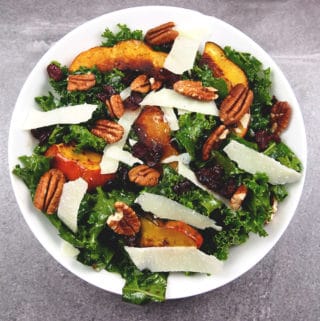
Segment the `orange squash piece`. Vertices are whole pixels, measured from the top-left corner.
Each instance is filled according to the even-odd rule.
[[[192,227],[185,223],[180,221],[171,221],[165,222],[159,219],[155,220],[150,219],[142,217],[141,219],[141,227],[140,231],[141,235],[139,243],[140,247],[152,247],[175,246],[191,246],[199,248],[203,242],[203,238],[201,234],[196,230]]]
[[[69,71],[72,72],[76,71],[81,67],[91,68],[95,66],[102,72],[109,71],[115,68],[122,70],[130,69],[131,70],[138,70],[150,74],[155,70],[162,68],[167,54],[163,52],[153,50],[142,41],[136,40],[126,40],[118,43],[112,47],[94,47],[88,50],[82,52],[74,59],[69,67]]]
[[[52,167],[61,170],[67,178],[69,180],[74,180],[81,177],[88,183],[88,190],[92,190],[98,186],[101,186],[114,177],[114,174],[101,174],[100,169],[100,164],[102,156],[100,154],[90,151],[76,152],[74,146],[60,143],[62,144],[56,144],[49,147],[45,154],[46,157],[52,157]]]
[[[223,78],[226,82],[229,90],[237,84],[241,83],[247,87],[248,85],[248,80],[246,75],[242,69],[237,65],[229,59],[226,56],[223,50],[220,46],[213,42],[206,42],[205,46],[201,60],[202,63],[207,65],[212,70],[214,77],[219,78]]]

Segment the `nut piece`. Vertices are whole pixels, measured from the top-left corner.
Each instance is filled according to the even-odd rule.
[[[229,94],[223,101],[220,108],[220,116],[219,114],[221,120],[225,125],[229,125],[237,123],[244,115],[248,112],[253,100],[253,92],[242,84],[238,84],[232,88]]]
[[[178,31],[172,29],[174,28],[175,24],[174,22],[168,22],[163,24],[149,30],[147,32],[144,39],[146,43],[152,46],[155,45],[161,45],[173,42],[178,35]]]
[[[131,90],[137,92],[144,94],[145,94],[149,92],[151,88],[151,84],[150,83],[147,75],[143,74],[141,75],[140,75],[133,80],[130,85]]]
[[[185,80],[180,80],[176,82],[175,82],[173,86],[173,89],[177,92],[181,94],[189,97],[195,99],[203,101],[210,101],[215,99],[218,98],[217,89],[216,89],[212,87],[205,87],[203,86],[201,81]]]
[[[113,215],[108,217],[107,221],[107,225],[116,233],[121,235],[132,236],[139,232],[141,224],[139,219],[137,215],[133,209],[124,203],[119,201],[114,204],[116,211]]]
[[[159,80],[154,79],[156,78],[151,77],[149,80],[151,88],[150,89],[154,91],[155,91],[159,90],[162,86],[162,82]]]
[[[202,158],[205,162],[206,161],[210,158],[210,153],[212,149],[217,149],[219,146],[222,140],[224,140],[227,136],[229,132],[225,125],[221,125],[215,129],[209,136],[205,142],[202,149]]]
[[[271,129],[272,133],[279,135],[282,132],[287,128],[291,117],[291,108],[288,102],[282,101],[278,101],[272,106],[271,111],[271,122],[272,124]]]
[[[70,91],[77,91],[75,90],[83,91],[87,90],[95,86],[96,82],[96,78],[94,74],[90,73],[86,74],[72,75],[69,75],[68,79],[67,90]]]
[[[246,134],[248,130],[251,118],[251,114],[250,113],[246,113],[234,126],[236,126],[230,128],[233,133],[240,137],[244,137]]]
[[[124,128],[119,124],[113,121],[108,120],[104,119],[101,119],[96,121],[95,126],[91,131],[91,133],[103,139],[108,143],[111,144],[116,142],[120,140],[122,137],[124,133]]]
[[[111,117],[116,118],[120,118],[124,113],[124,105],[121,97],[119,94],[115,94],[111,96],[109,100],[106,100],[106,103],[107,109]]]
[[[160,173],[156,170],[146,165],[142,164],[134,167],[128,172],[129,180],[141,186],[154,186],[158,184],[159,176],[160,178]]]
[[[240,185],[232,196],[230,200],[230,207],[234,210],[238,210],[241,206],[247,194],[248,190],[246,186],[245,185]]]
[[[56,169],[51,169],[42,175],[37,186],[33,201],[34,206],[38,209],[48,214],[52,214],[56,212],[58,207],[62,192],[64,183],[65,183],[65,178],[63,174],[60,170]]]

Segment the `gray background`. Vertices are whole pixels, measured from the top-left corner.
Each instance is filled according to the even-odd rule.
[[[0,320],[189,320],[311,320],[320,320],[319,232],[320,228],[319,199],[319,184],[320,180],[319,161],[320,141],[319,137],[320,35],[320,4],[319,0],[307,1],[201,1],[103,1],[99,0],[81,1],[68,0],[44,1],[29,0],[21,1],[10,1],[0,0],[0,75],[1,79],[0,92],[1,173],[0,258]],[[148,4],[183,6],[220,18],[240,29],[261,45],[273,57],[290,81],[301,107],[306,127],[308,143],[308,169],[304,191],[295,216],[286,232],[270,253],[256,266],[240,278],[223,287],[209,293],[185,299],[168,301],[162,304],[150,304],[141,307],[122,302],[120,297],[94,287],[79,279],[60,266],[39,244],[28,228],[16,204],[9,180],[7,161],[7,139],[11,114],[19,92],[30,71],[45,52],[66,33],[89,19],[114,10],[127,7]]]

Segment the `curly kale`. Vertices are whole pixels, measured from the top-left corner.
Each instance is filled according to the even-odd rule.
[[[114,32],[112,31],[108,28],[105,29],[101,36],[101,37],[105,39],[106,40],[102,41],[102,46],[111,47],[121,41],[130,40],[134,39],[135,40],[143,40],[143,34],[142,30],[133,30],[133,31],[125,24],[119,24],[121,23],[117,24],[118,30]]]

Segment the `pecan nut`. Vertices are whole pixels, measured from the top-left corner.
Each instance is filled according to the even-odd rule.
[[[154,91],[155,91],[159,90],[162,86],[162,82],[161,81],[156,79],[153,77],[152,76],[149,80],[150,84],[150,89]]]
[[[146,43],[152,46],[155,45],[161,45],[165,44],[172,43],[178,35],[178,31],[174,30],[175,24],[174,22],[167,22],[149,30],[147,32],[144,39]]]
[[[105,140],[107,143],[111,144],[116,142],[120,140],[122,137],[124,133],[124,128],[119,124],[113,121],[108,120],[104,119],[99,119],[101,120],[97,120],[94,127],[91,131],[91,133]]]
[[[64,175],[60,170],[56,169],[51,169],[43,174],[37,186],[34,197],[33,202],[34,206],[38,209],[48,214],[52,214],[56,212],[58,207],[62,192],[64,183],[65,183],[65,179]]]
[[[144,94],[148,93],[151,89],[151,85],[147,75],[143,74],[142,74],[138,76],[131,82],[130,87],[131,90],[137,92]]]
[[[159,181],[160,174],[157,170],[146,165],[142,164],[134,167],[128,172],[129,180],[141,186],[154,186],[158,184],[158,179]]]
[[[175,82],[173,86],[173,89],[177,92],[188,97],[199,100],[204,101],[210,101],[215,99],[218,98],[217,89],[216,89],[212,87],[205,87],[203,86],[201,81],[185,80],[180,80],[176,82]]]
[[[232,196],[230,200],[230,206],[233,210],[237,210],[241,208],[242,203],[246,197],[248,192],[248,190],[246,186],[244,185],[240,185]]]
[[[291,108],[288,102],[284,101],[278,101],[272,106],[271,111],[271,129],[272,133],[279,135],[282,132],[288,127],[290,121],[291,115]]]
[[[219,116],[221,120],[225,125],[229,125],[237,123],[249,110],[251,105],[253,101],[253,92],[248,88],[242,84],[238,84],[232,88],[228,96],[222,101],[220,108]]]
[[[96,85],[96,78],[94,74],[90,73],[86,74],[70,75],[69,76],[67,80],[68,81],[67,88],[68,91],[84,91],[89,89]]]
[[[206,140],[203,146],[202,151],[202,158],[205,162],[206,161],[210,158],[210,153],[212,149],[217,149],[219,146],[222,140],[224,140],[227,136],[229,132],[225,125],[222,124],[213,131]]]
[[[138,233],[140,229],[141,225],[140,221],[135,211],[130,207],[126,204],[118,201],[114,205],[116,212],[112,215],[108,217],[107,221],[107,225],[116,233],[121,235],[132,236]]]
[[[240,137],[244,137],[246,134],[248,130],[251,118],[251,114],[249,113],[247,113],[234,125],[235,127],[230,128],[236,135]]]
[[[106,101],[106,106],[109,113],[111,117],[116,118],[120,118],[124,113],[124,105],[121,96],[118,94],[113,94],[108,101],[108,98]]]

